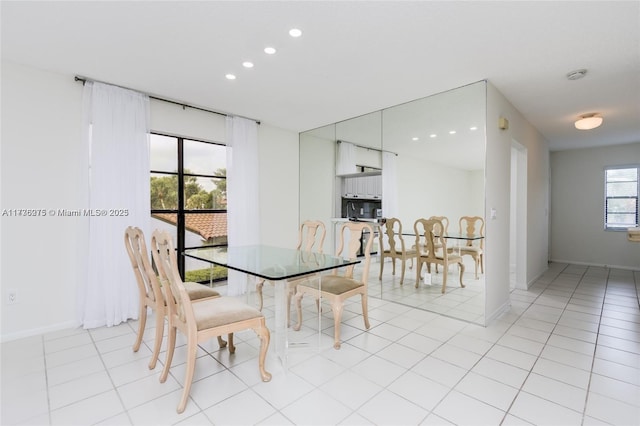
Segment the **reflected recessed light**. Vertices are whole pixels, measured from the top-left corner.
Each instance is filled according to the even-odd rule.
[[[472,130],[473,131],[478,129],[477,126],[473,126],[469,128],[471,129],[469,130]]]
[[[430,138],[436,138],[437,136],[437,134],[430,134]]]
[[[235,80],[236,78],[237,77],[233,74],[226,74],[225,77],[229,80]]]
[[[419,139],[419,137],[412,137],[412,141],[418,141]]]
[[[246,68],[253,68],[254,66],[254,64],[253,63],[249,61],[246,61],[241,64]]]
[[[300,29],[294,28],[289,31],[290,36],[296,38],[301,36],[302,35],[302,31]]]
[[[266,47],[264,50],[265,53],[271,55],[276,53],[276,49],[272,47]]]
[[[449,130],[449,134],[456,134],[456,131],[454,130],[450,131]]]

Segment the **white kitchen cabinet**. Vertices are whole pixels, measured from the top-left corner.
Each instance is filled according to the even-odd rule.
[[[342,196],[346,198],[375,199],[381,199],[382,195],[382,188],[381,175],[376,175],[349,177],[344,177],[342,187]]]

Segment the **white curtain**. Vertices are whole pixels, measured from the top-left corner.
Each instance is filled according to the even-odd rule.
[[[341,141],[338,145],[336,163],[336,174],[340,175],[345,174],[356,173],[356,146],[350,143]]]
[[[87,191],[87,214],[82,219],[86,225],[84,239],[80,244],[84,263],[78,297],[78,320],[84,328],[116,325],[128,319],[138,317],[138,291],[136,281],[123,242],[125,228],[130,225],[141,227],[149,239],[150,213],[149,176],[149,96],[129,90],[100,83],[87,82],[84,87],[83,126],[83,150],[88,158],[87,184],[81,183],[81,189]]]
[[[389,152],[382,152],[382,212],[383,216],[388,218],[395,217],[397,218],[399,213],[398,208],[398,200],[397,193],[398,189],[397,166],[397,155]]]
[[[228,243],[229,247],[259,244],[260,227],[259,194],[259,175],[257,123],[255,121],[239,117],[227,116],[226,121],[227,165],[227,211]],[[232,296],[246,293],[247,280],[245,275],[236,271],[228,270],[228,295]]]

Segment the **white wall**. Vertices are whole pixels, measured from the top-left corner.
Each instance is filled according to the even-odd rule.
[[[597,265],[607,265],[611,267],[640,270],[640,244],[628,242],[626,232],[604,231],[604,168],[608,166],[640,164],[640,142],[603,148],[589,148],[567,151],[551,152],[551,257],[552,261]]]
[[[490,321],[509,306],[510,199],[511,145],[514,139],[527,149],[527,233],[526,238],[527,282],[532,282],[547,269],[549,222],[548,210],[549,190],[549,156],[548,143],[536,129],[527,122],[519,111],[489,82],[487,86],[487,128],[486,193],[485,216],[487,218],[485,247],[486,321]],[[501,116],[509,119],[509,128],[505,130],[498,129],[498,121]],[[496,209],[496,219],[491,219],[491,209]]]
[[[0,209],[75,209],[84,207],[80,194],[78,177],[88,161],[80,157],[82,84],[74,82],[73,75],[63,75],[3,61],[1,87],[1,182]],[[77,325],[75,309],[79,265],[78,240],[83,234],[75,217],[14,217],[2,216],[1,221],[1,239],[0,286],[2,290],[0,340],[4,341]],[[261,222],[262,243],[283,246],[295,245],[297,234],[298,186],[298,133],[275,128],[264,123],[259,126],[261,213],[255,217]],[[151,126],[153,130],[177,135],[224,142],[224,117],[154,101],[151,106]],[[5,303],[8,288],[17,290],[19,302],[10,306]]]

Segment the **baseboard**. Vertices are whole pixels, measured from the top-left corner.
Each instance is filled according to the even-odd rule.
[[[510,299],[506,301],[492,313],[486,315],[485,320],[485,327],[500,316],[501,315],[509,310],[511,305],[510,303]]]
[[[19,331],[19,332],[4,334],[0,336],[0,342],[2,343],[20,339],[30,337],[41,335],[48,333],[67,329],[76,328],[80,326],[79,322],[73,321],[69,321],[67,322],[50,325],[49,326]]]
[[[640,266],[636,267],[633,267],[617,265],[601,264],[585,262],[574,261],[558,259],[550,259],[550,262],[557,263],[562,263],[578,265],[600,267],[612,269],[618,269],[636,271],[640,271]]]
[[[527,290],[539,279],[547,272],[548,268],[542,271],[537,275],[533,278],[527,282]]]

